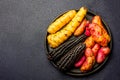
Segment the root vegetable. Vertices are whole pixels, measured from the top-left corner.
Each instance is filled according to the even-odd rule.
[[[86,60],[85,61],[82,65],[80,69],[83,73],[84,72],[91,70],[93,66],[95,63],[95,57],[91,49],[90,48],[86,48],[85,52]]]
[[[94,56],[94,55],[91,48],[86,48],[85,52],[85,56],[88,57]]]
[[[99,25],[104,28],[101,20],[100,16],[97,15],[93,17],[92,22],[93,23],[95,23]]]
[[[105,54],[103,52],[99,51],[97,57],[97,63],[102,63],[105,59]]]
[[[69,21],[73,19],[73,18],[76,14],[77,12],[75,10],[71,10],[67,12],[60,17],[56,20],[49,26],[47,31],[49,32],[47,33],[55,33],[63,27],[65,26],[63,25],[66,25]]]
[[[109,35],[104,27],[102,23],[101,18],[101,17],[97,15],[95,16],[94,16],[92,20],[92,24],[90,25],[89,26],[91,30],[90,30],[92,35],[94,38],[95,42],[99,43],[101,46],[107,46],[110,41],[111,40]]]
[[[101,47],[100,51],[102,52],[107,56],[110,52],[110,48],[108,47]]]
[[[91,35],[90,30],[87,26],[86,28],[85,35],[90,36]]]
[[[74,34],[76,36],[78,36],[82,34],[85,30],[86,24],[87,24],[87,20],[85,18],[75,31]]]
[[[58,33],[48,35],[47,39],[50,46],[50,47],[55,48],[57,47],[69,38],[76,29],[78,27],[85,16],[87,12],[87,9],[85,7],[81,7],[80,9],[75,16],[64,28],[57,32]]]
[[[85,43],[87,48],[92,48],[93,47],[95,43],[92,37],[93,36],[91,36],[87,38],[84,43]]]
[[[58,61],[57,63],[56,63],[59,69],[63,71],[65,71],[71,69],[74,65],[74,64],[76,61],[77,60],[84,54],[83,52],[85,48],[85,44],[81,43],[80,43],[75,46],[68,52],[59,60]]]
[[[48,59],[51,60],[56,61],[62,57],[64,55],[75,46],[81,42],[81,43],[88,37],[84,34],[82,34],[82,35],[76,38],[65,42],[58,47],[49,52]]]
[[[99,51],[98,52],[97,59],[97,63],[102,63],[110,52],[110,48],[108,47],[101,47]]]
[[[80,57],[80,61],[79,59],[74,65],[76,67],[80,67],[84,62],[86,58],[84,55],[81,59]]]
[[[90,22],[91,21],[87,20],[86,25],[86,27],[89,27]]]
[[[95,58],[96,57],[99,49],[100,49],[100,45],[96,43],[93,47],[92,50],[94,54]]]

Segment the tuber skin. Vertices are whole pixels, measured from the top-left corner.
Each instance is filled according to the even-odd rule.
[[[75,31],[74,34],[74,36],[78,36],[82,34],[85,30],[86,24],[87,24],[87,20],[85,18]]]
[[[86,27],[89,27],[90,22],[91,21],[87,20],[86,25]]]
[[[91,34],[94,38],[95,42],[99,43],[101,46],[107,46],[111,39],[109,34],[108,34],[106,29],[104,27],[102,23],[101,17],[97,15],[95,16],[94,16],[92,20],[92,24],[89,25],[90,30]]]
[[[80,61],[79,59],[74,65],[76,68],[80,67],[84,62],[86,59],[86,57],[84,55],[81,59],[80,57]]]
[[[105,54],[103,52],[99,51],[97,57],[97,63],[102,63],[105,59]]]
[[[86,58],[87,57],[94,56],[93,52],[92,52],[91,48],[86,48],[85,53]]]
[[[97,59],[97,63],[102,63],[108,55],[110,52],[110,48],[108,47],[101,47],[99,51],[98,52]]]
[[[80,69],[83,73],[84,72],[91,70],[93,66],[95,63],[95,57],[93,51],[92,53],[92,49],[88,48],[86,48],[85,53],[86,59],[82,65]]]
[[[85,43],[87,48],[91,48],[95,45],[95,41],[94,40],[92,37],[93,36],[89,36],[85,41],[84,43]]]
[[[110,48],[108,47],[101,47],[100,51],[102,52],[107,56],[110,52]]]
[[[103,29],[105,28],[101,28],[98,24],[94,23],[91,23],[89,26],[91,35],[95,42],[99,44],[101,44],[99,45],[106,47],[104,46],[108,46],[108,44],[110,41],[110,37],[108,33],[106,33],[108,32]]]
[[[95,58],[96,57],[98,52],[100,48],[100,45],[96,43],[93,47],[92,50],[94,54]]]
[[[90,36],[91,35],[90,30],[87,26],[86,28],[85,35],[88,36]]]
[[[92,22],[93,23],[95,23],[103,27],[102,20],[101,22],[101,17],[97,15],[93,17]]]

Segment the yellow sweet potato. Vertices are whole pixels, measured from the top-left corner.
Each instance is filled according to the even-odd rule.
[[[47,33],[54,33],[58,31],[59,30],[71,20],[72,20],[72,18],[76,15],[76,11],[75,10],[72,10],[68,11],[68,12],[64,14],[53,22],[50,26],[49,26],[47,31],[49,32]]]
[[[53,34],[48,35],[47,39],[50,46],[50,47],[55,48],[57,47],[70,37],[72,34],[80,24],[83,19],[85,16],[87,12],[87,9],[84,7],[80,8],[80,9],[75,16],[64,28],[57,32]]]

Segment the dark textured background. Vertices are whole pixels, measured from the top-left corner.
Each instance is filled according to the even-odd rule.
[[[120,32],[120,9],[119,11],[120,4],[120,0],[0,0],[0,80],[120,80],[120,47],[119,49],[120,43],[120,36],[119,38]],[[102,70],[96,73],[89,76],[76,78],[61,73],[52,66],[47,59],[44,49],[44,42],[46,30],[48,26],[55,17],[67,10],[74,9],[78,9],[82,6],[86,6],[90,9],[102,16],[102,17],[108,24],[112,32],[113,38],[113,46],[112,55],[111,55],[109,60],[105,66]]]

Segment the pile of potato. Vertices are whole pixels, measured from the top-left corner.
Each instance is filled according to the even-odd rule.
[[[90,24],[90,20],[88,25],[88,23],[85,24],[87,25],[86,28],[86,30],[89,31],[85,33],[90,36],[85,40],[84,44],[85,43],[86,45],[85,54],[80,60],[75,63],[75,67],[80,67],[80,69],[83,73],[84,72],[91,70],[92,68],[95,64],[95,63],[102,64],[100,63],[104,62],[105,58],[107,57],[110,52],[110,47],[109,49],[108,44],[110,41],[111,40],[109,35],[108,34],[106,30],[102,24],[102,22],[100,16],[96,15],[97,16],[94,16]],[[84,23],[84,22],[85,21],[81,22]],[[82,25],[81,23],[80,27]]]
[[[83,34],[87,35],[88,37],[85,41],[84,43],[86,46],[83,57],[78,60],[74,65],[77,69],[79,67],[82,72],[85,72],[91,70],[95,64],[96,63],[101,64],[103,62],[110,52],[110,47],[109,49],[108,45],[111,39],[109,35],[103,25],[101,19],[101,17],[97,15],[92,18],[92,20],[87,20],[86,17],[87,12],[87,8],[83,7],[81,7],[78,12],[75,10],[71,10],[67,12],[63,15],[61,16],[57,19],[49,26],[47,32],[48,30],[49,35],[47,36],[47,40],[50,47],[53,48],[53,49],[58,47],[72,36],[78,37],[79,36]]]

